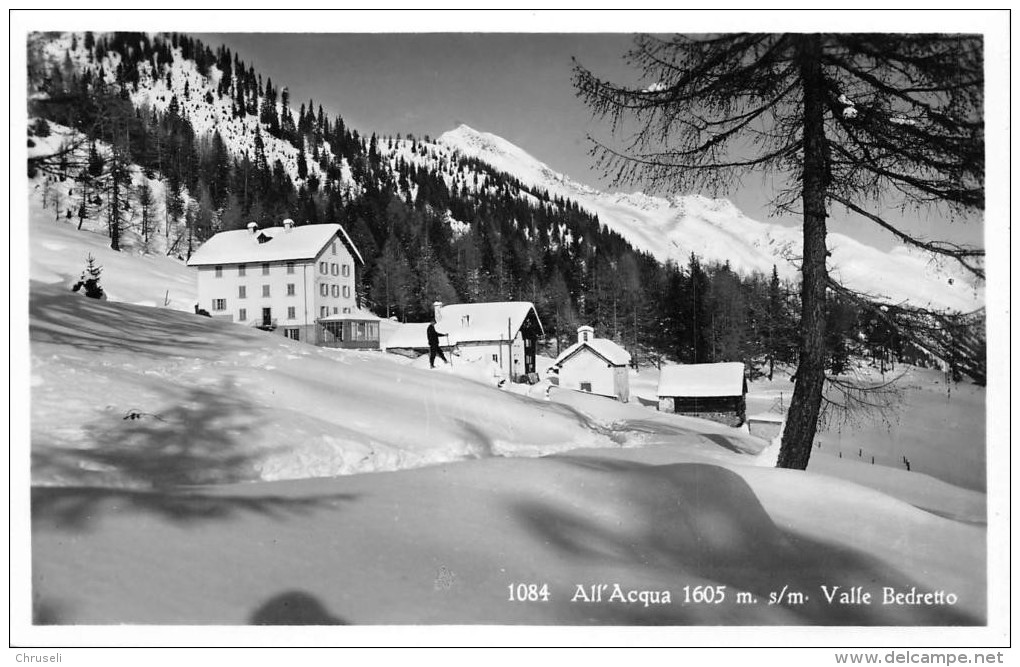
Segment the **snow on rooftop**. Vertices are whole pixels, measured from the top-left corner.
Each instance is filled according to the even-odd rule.
[[[611,364],[624,367],[630,363],[631,355],[623,348],[611,340],[602,338],[594,338],[584,342],[579,342],[572,345],[559,355],[553,365],[560,365],[583,348],[587,347]]]
[[[435,327],[442,337],[440,341],[442,346],[495,341],[506,341],[515,337],[534,307],[531,302],[489,302],[481,303],[443,305]],[[423,349],[428,347],[427,334],[428,323],[412,323],[399,326],[383,343],[383,348],[400,348]]]
[[[288,229],[282,226],[257,229],[254,234],[246,229],[220,232],[205,242],[189,259],[188,266],[194,266],[313,259],[333,237],[340,235],[359,263],[364,264],[362,257],[342,226],[334,223],[297,226]],[[260,243],[259,236],[269,239]]]
[[[395,348],[418,349],[428,348],[427,336],[426,331],[429,323],[403,323],[395,326],[392,331],[381,340],[381,347],[384,349]],[[441,344],[445,346],[446,341],[441,339]]]
[[[657,396],[703,397],[736,396],[744,394],[744,364],[739,362],[664,366],[661,370]]]
[[[382,319],[370,311],[360,308],[351,308],[351,312],[332,315],[325,317],[319,318],[319,321],[379,321]]]
[[[451,343],[494,341],[512,339],[523,325],[529,313],[535,310],[532,302],[487,302],[489,303],[455,304],[441,306],[440,316],[436,326],[440,333],[449,335]]]

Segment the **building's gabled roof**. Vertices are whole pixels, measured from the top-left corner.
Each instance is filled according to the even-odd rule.
[[[364,260],[341,225],[331,223],[296,226],[289,229],[281,226],[260,229],[253,233],[246,229],[220,232],[205,242],[186,263],[190,266],[198,266],[307,260],[314,259],[331,240],[338,235],[358,262],[363,265]],[[267,242],[259,242],[259,236],[267,238]]]
[[[394,348],[407,349],[428,349],[427,332],[428,323],[405,323],[397,325],[387,336],[381,340],[381,344],[384,349]],[[445,339],[441,339],[440,344],[445,347],[447,343]]]
[[[611,340],[602,338],[594,338],[584,342],[579,342],[572,345],[561,353],[554,362],[555,366],[560,366],[569,358],[586,348],[613,365],[620,366],[625,366],[629,364],[631,359],[630,353]]]
[[[451,344],[471,342],[505,341],[514,338],[525,322],[529,314],[535,311],[532,302],[490,302],[486,303],[456,304],[441,306],[436,327],[437,331],[448,336]],[[541,332],[541,324],[536,311],[535,318]]]
[[[471,343],[506,341],[515,337],[530,314],[534,312],[539,331],[543,331],[533,304],[529,302],[491,302],[484,303],[444,305],[440,309],[436,329],[441,334],[440,345],[444,346]],[[428,347],[427,332],[428,323],[413,323],[402,325],[388,337],[383,345],[388,348],[424,349]]]
[[[662,366],[657,395],[667,397],[713,397],[742,396],[745,390],[744,365],[739,362]]]

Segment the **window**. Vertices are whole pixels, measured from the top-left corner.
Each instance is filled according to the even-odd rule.
[[[338,314],[338,309],[335,305],[333,308],[333,314]]]
[[[494,362],[498,362],[498,359],[497,354],[493,354],[492,357],[492,361]]]
[[[222,277],[223,266],[217,265],[214,269],[216,279]]]
[[[342,312],[344,313],[342,314],[349,314],[351,313],[351,309],[348,307],[344,307]]]
[[[262,263],[262,275],[269,275],[270,273],[270,264],[266,263]]]
[[[331,272],[333,276],[335,276],[339,275],[339,268],[337,264],[332,262],[331,267]]]
[[[247,313],[246,309],[243,308],[239,310],[239,314],[238,317],[239,321],[246,321],[247,319]]]
[[[328,273],[328,263],[326,262],[320,262],[320,273],[327,275]]]
[[[334,255],[338,254],[337,253],[337,246],[335,241],[334,241],[331,246],[331,253]]]
[[[226,303],[226,299],[219,298],[221,299],[213,299],[213,305],[212,303],[213,310],[218,311],[224,311],[227,307]]]
[[[265,284],[263,285],[262,286],[262,296],[265,297],[270,297],[270,285],[266,284]]]
[[[295,319],[296,317],[296,308],[293,306],[289,306],[291,307],[288,307],[287,315],[288,319]]]
[[[288,283],[287,286],[287,296],[295,296],[296,294],[296,285],[293,283]]]
[[[532,346],[533,342],[531,339],[526,338],[524,341],[525,345],[525,349],[526,349],[530,350]]]
[[[320,317],[324,318],[328,317],[329,313],[329,309],[327,306],[324,306],[320,307]]]
[[[379,340],[378,324],[374,323],[367,323],[367,339],[374,341]]]
[[[286,266],[287,268],[287,274],[294,274],[295,267],[295,263],[293,262],[287,262]]]
[[[349,265],[344,264],[343,266],[342,264],[342,276],[344,277],[348,277],[350,272],[350,268]]]
[[[343,288],[343,297],[346,298],[350,298],[350,288],[348,285],[344,285]]]
[[[335,298],[339,297],[339,286],[335,284],[333,285],[332,286],[332,296]]]
[[[580,382],[580,390],[586,392],[590,393],[592,391],[592,387],[591,382]]]
[[[320,295],[326,297],[324,296],[328,296],[329,292],[329,285],[325,283],[321,283],[320,286]]]
[[[242,285],[238,287],[238,298],[241,299],[245,299],[246,297],[246,286]]]
[[[300,340],[300,330],[296,328],[285,328],[285,334],[287,338],[297,341]]]
[[[241,264],[239,265],[238,266],[238,276],[242,277],[246,276],[246,266],[245,264]]]

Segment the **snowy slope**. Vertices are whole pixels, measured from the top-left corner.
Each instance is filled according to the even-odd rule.
[[[79,279],[86,265],[87,256],[91,255],[102,269],[100,281],[109,300],[148,306],[166,306],[173,309],[192,312],[197,300],[197,285],[194,270],[187,267],[183,260],[165,256],[161,253],[148,254],[130,249],[120,252],[111,250],[109,237],[104,230],[76,229],[76,220],[53,219],[51,212],[32,207],[31,211],[32,221],[29,226],[29,276],[32,281],[58,285],[67,291]],[[130,247],[126,239],[125,246]]]
[[[230,97],[217,95],[217,87],[221,74],[216,65],[210,65],[209,76],[203,76],[198,70],[194,61],[185,59],[180,48],[173,48],[174,61],[165,72],[153,73],[149,63],[142,63],[138,88],[130,93],[132,103],[137,107],[165,112],[176,96],[182,116],[189,120],[197,136],[210,137],[218,129],[230,155],[255,155],[254,143],[256,131],[260,126],[265,152],[271,165],[278,158],[295,185],[304,182],[298,175],[298,148],[269,134],[255,115],[246,115],[241,118],[233,117]],[[96,73],[102,66],[108,83],[113,83],[120,56],[115,52],[109,52],[101,63],[91,61],[80,34],[76,50],[71,50],[72,36],[68,33],[49,36],[43,43],[44,54],[52,63],[61,63],[67,54],[77,71],[88,69]],[[350,188],[355,186],[348,166],[345,161],[341,166],[342,178],[341,186]],[[309,174],[322,178],[321,167],[310,158],[307,162]],[[213,100],[210,105],[205,101],[208,95]],[[277,110],[282,112],[282,104],[277,102]]]
[[[33,493],[36,613],[41,622],[100,624],[298,624],[765,625],[972,625],[983,620],[984,595],[983,528],[945,520],[859,486],[795,472],[708,464],[676,455],[676,448],[631,451],[635,456],[626,461],[597,452],[535,460],[490,459],[375,475],[199,488],[183,493],[166,490],[134,492],[92,488],[37,488]],[[820,586],[863,586],[880,600],[883,588],[956,591],[957,604],[936,606],[826,604]],[[510,585],[547,585],[548,601],[510,601]],[[685,602],[684,589],[720,586],[725,598],[714,604]],[[602,602],[578,597],[578,592],[605,583]],[[703,638],[671,627],[671,644]],[[779,593],[806,593],[803,605],[778,600]],[[634,598],[610,601],[614,584]],[[655,465],[640,460],[645,453],[661,457]],[[810,512],[800,511],[806,497],[813,498]],[[346,636],[330,628],[330,643]],[[735,602],[742,593],[752,593],[748,603]]]
[[[520,179],[524,183],[547,190],[549,194],[574,200],[583,208],[599,216],[601,223],[627,239],[631,244],[663,261],[674,260],[683,266],[693,252],[707,261],[729,261],[736,271],[769,273],[775,263],[782,277],[797,280],[800,230],[750,219],[729,202],[693,195],[665,198],[639,194],[602,193],[554,171],[505,139],[462,125],[438,138],[438,144],[465,155],[476,157]],[[852,288],[892,302],[908,301],[916,305],[956,309],[967,312],[983,307],[983,288],[975,289],[951,267],[934,264],[928,257],[900,247],[888,254],[839,234],[829,233],[828,244],[832,254],[828,264],[832,275]]]
[[[32,613],[38,623],[265,623],[734,624],[969,625],[983,623],[986,611],[984,495],[938,483],[925,475],[876,467],[820,474],[777,470],[756,465],[763,443],[738,429],[564,390],[524,397],[382,353],[328,350],[147,302],[168,288],[186,306],[187,269],[176,260],[108,251],[103,238],[37,211],[30,224]],[[932,607],[824,603],[822,586],[951,591],[958,603]],[[91,301],[68,290],[86,251],[98,256],[111,300]],[[574,601],[578,585],[603,583],[629,591],[657,591],[660,603]],[[509,603],[507,586],[525,581],[549,584],[549,603]],[[683,603],[684,586],[725,586],[729,602],[716,605]],[[804,604],[767,603],[785,587],[808,594]],[[735,604],[737,592],[750,593],[757,603]]]

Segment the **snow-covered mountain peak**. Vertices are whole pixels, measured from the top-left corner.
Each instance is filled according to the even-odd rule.
[[[717,199],[698,194],[673,195],[666,197],[637,192],[605,193],[570,179],[503,138],[462,125],[440,136],[438,144],[480,160],[519,179],[525,185],[546,190],[550,195],[576,201],[581,208],[597,216],[604,226],[619,234],[635,247],[662,261],[686,264],[692,252],[707,262],[728,262],[738,273],[770,273],[774,264],[783,279],[798,280],[800,232],[797,228],[751,219],[726,198]],[[893,303],[905,301],[920,306],[971,311],[984,306],[983,286],[974,286],[971,280],[956,268],[904,247],[887,253],[836,233],[829,233],[830,271],[850,288]]]
[[[576,184],[567,177],[557,173],[542,162],[511,142],[494,134],[478,131],[462,123],[456,128],[441,135],[437,140],[438,144],[467,156],[477,158],[500,170],[517,177],[526,183],[540,184],[546,181],[557,182],[571,189],[582,191],[595,192],[589,188]]]
[[[523,150],[510,142],[494,134],[477,131],[465,124],[460,124],[458,127],[441,135],[438,142],[470,154],[486,153],[492,155],[500,155],[539,162]]]

